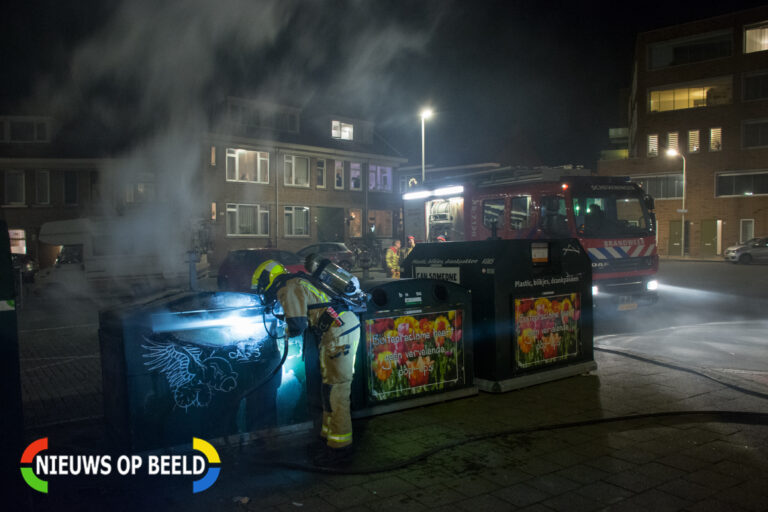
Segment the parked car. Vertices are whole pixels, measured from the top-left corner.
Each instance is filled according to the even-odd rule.
[[[768,237],[763,238],[753,238],[741,244],[728,247],[724,252],[724,260],[736,263],[748,264],[754,262],[759,262],[768,263]]]
[[[234,291],[247,292],[251,290],[252,276],[257,267],[266,260],[275,260],[281,262],[291,273],[305,271],[302,258],[291,252],[277,249],[265,248],[231,250],[219,268],[217,280],[218,288],[223,291]]]
[[[35,274],[39,271],[39,266],[36,260],[27,254],[20,254],[12,253],[12,262],[14,273],[18,274],[21,271],[22,281],[26,283],[34,282]]]
[[[304,258],[310,254],[317,254],[322,258],[326,258],[338,265],[347,270],[351,270],[354,266],[355,256],[353,252],[343,243],[333,242],[322,242],[324,243],[313,244],[305,247],[296,253],[301,257]]]

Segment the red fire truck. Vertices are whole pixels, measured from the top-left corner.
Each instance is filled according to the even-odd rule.
[[[465,176],[448,184],[414,191],[404,195],[404,228],[407,235],[413,234],[419,241],[435,241],[439,235],[449,241],[484,240],[490,237],[539,239],[554,238],[577,238],[592,260],[593,290],[597,304],[609,302],[622,310],[634,309],[640,304],[656,303],[658,259],[653,199],[628,178],[591,176],[587,171],[548,168],[543,170],[495,171],[492,177],[475,179]]]

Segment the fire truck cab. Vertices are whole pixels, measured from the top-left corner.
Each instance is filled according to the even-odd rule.
[[[513,170],[480,179],[463,178],[461,186],[441,187],[416,193],[404,196],[405,229],[423,241],[433,241],[442,234],[448,241],[481,240],[496,237],[506,239],[576,238],[592,260],[594,303],[603,304],[609,303],[621,310],[636,309],[638,305],[656,303],[658,259],[653,199],[628,178],[591,176],[587,171],[553,168],[535,170]]]

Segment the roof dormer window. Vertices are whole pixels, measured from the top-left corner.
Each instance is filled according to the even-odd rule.
[[[353,133],[354,128],[352,124],[345,123],[337,120],[332,120],[332,136],[334,139],[349,140],[354,140]]]

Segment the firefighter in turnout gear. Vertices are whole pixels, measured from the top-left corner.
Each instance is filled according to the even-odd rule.
[[[403,250],[403,259],[406,259],[415,246],[416,245],[414,236],[408,236],[406,240],[406,245],[404,249]]]
[[[400,250],[401,244],[400,240],[395,240],[392,246],[386,251],[385,262],[386,262],[387,276],[393,278],[400,279]]]
[[[360,335],[359,329],[360,323],[356,314],[351,311],[336,311],[340,306],[331,307],[332,298],[323,289],[322,284],[313,281],[311,276],[304,274],[290,274],[282,264],[273,260],[269,260],[258,266],[252,277],[252,289],[264,298],[264,305],[279,301],[285,315],[287,335],[291,337],[303,335],[308,328],[317,340],[322,381],[321,394],[323,410],[320,436],[326,441],[324,451],[315,461],[318,465],[327,466],[343,463],[350,458],[353,441],[350,407],[350,394],[354,368],[354,361]]]

